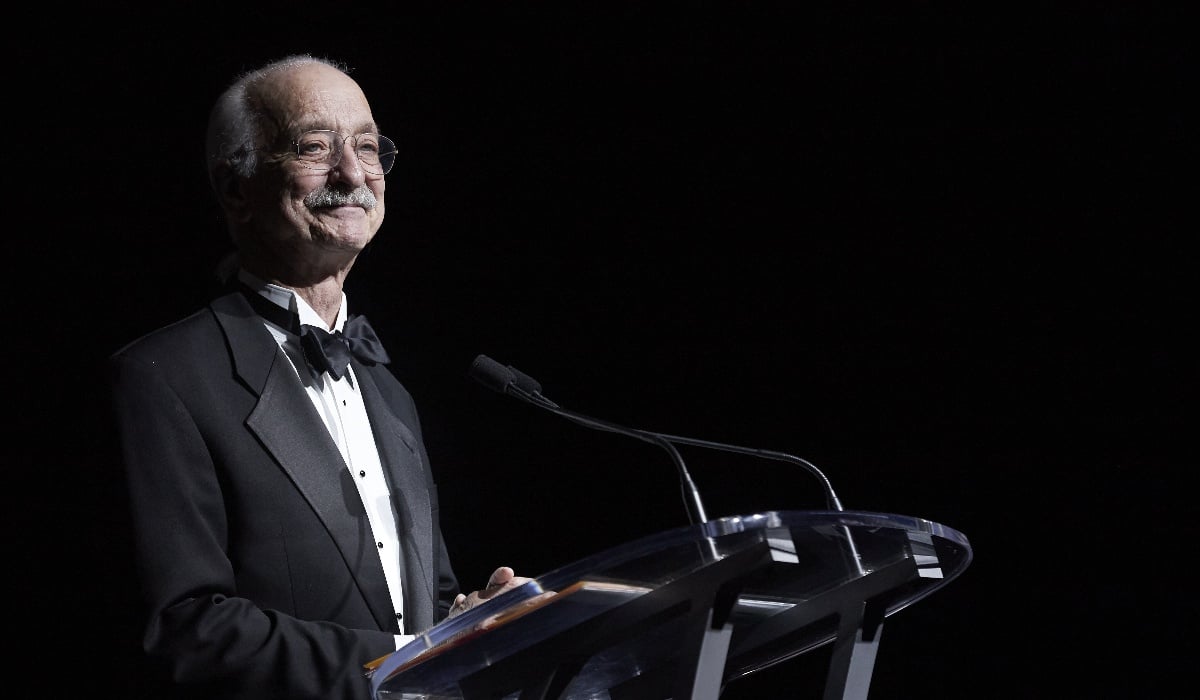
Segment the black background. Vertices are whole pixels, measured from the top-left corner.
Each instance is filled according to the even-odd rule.
[[[500,563],[530,576],[688,520],[670,459],[651,445],[586,429],[491,392],[467,378],[467,366],[480,352],[533,375],[562,406],[619,424],[802,455],[824,469],[848,508],[923,517],[965,533],[976,557],[963,576],[886,623],[872,685],[872,698],[1163,697],[1190,654],[1195,608],[1187,572],[1195,529],[1188,479],[1195,462],[1184,449],[1195,354],[1186,349],[1194,274],[1182,221],[1194,203],[1195,164],[1182,104],[1192,70],[1180,10],[1115,2],[1021,5],[729,3],[245,6],[230,14],[143,8],[13,20],[7,112],[19,162],[9,164],[10,326],[31,317],[10,352],[23,360],[13,391],[10,532],[30,557],[9,570],[19,601],[35,610],[28,673],[48,684],[109,688],[130,698],[137,641],[107,423],[102,361],[124,343],[201,306],[228,239],[206,184],[202,145],[208,106],[235,73],[294,51],[346,60],[403,156],[388,178],[387,221],[349,279],[351,307],[370,316],[421,410],[440,491],[444,526],[464,587],[477,588]],[[684,452],[710,516],[824,507],[815,480],[794,467],[716,453]],[[826,658],[820,651],[731,685],[725,698],[818,697]]]

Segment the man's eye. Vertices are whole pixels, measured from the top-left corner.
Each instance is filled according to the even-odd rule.
[[[308,141],[300,144],[298,148],[299,155],[312,156],[321,156],[329,151],[329,147],[327,143],[320,141]]]

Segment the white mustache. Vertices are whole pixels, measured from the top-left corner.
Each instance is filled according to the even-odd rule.
[[[323,186],[307,195],[304,200],[305,205],[310,209],[343,206],[360,206],[366,210],[372,210],[379,204],[372,191],[366,185],[361,185],[352,191],[347,192]]]

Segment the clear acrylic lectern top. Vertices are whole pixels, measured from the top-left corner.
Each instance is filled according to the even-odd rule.
[[[725,630],[717,671],[721,684],[835,641],[846,612],[866,607],[882,619],[927,596],[960,574],[971,561],[972,551],[965,535],[938,523],[908,516],[854,511],[773,511],[725,518],[656,533],[569,564],[434,627],[377,664],[371,672],[372,694],[378,700],[461,700],[530,697],[581,700],[670,697],[679,690],[678,679],[693,672],[705,630]]]

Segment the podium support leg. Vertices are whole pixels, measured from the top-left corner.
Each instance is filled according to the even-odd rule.
[[[691,700],[718,700],[721,690],[728,651],[734,628],[728,623],[716,628],[712,627],[714,611],[710,609],[704,632],[702,636],[700,650],[696,657],[696,665],[692,687]]]
[[[866,700],[882,629],[883,616],[882,609],[868,601],[855,606],[841,613],[823,700]]]

